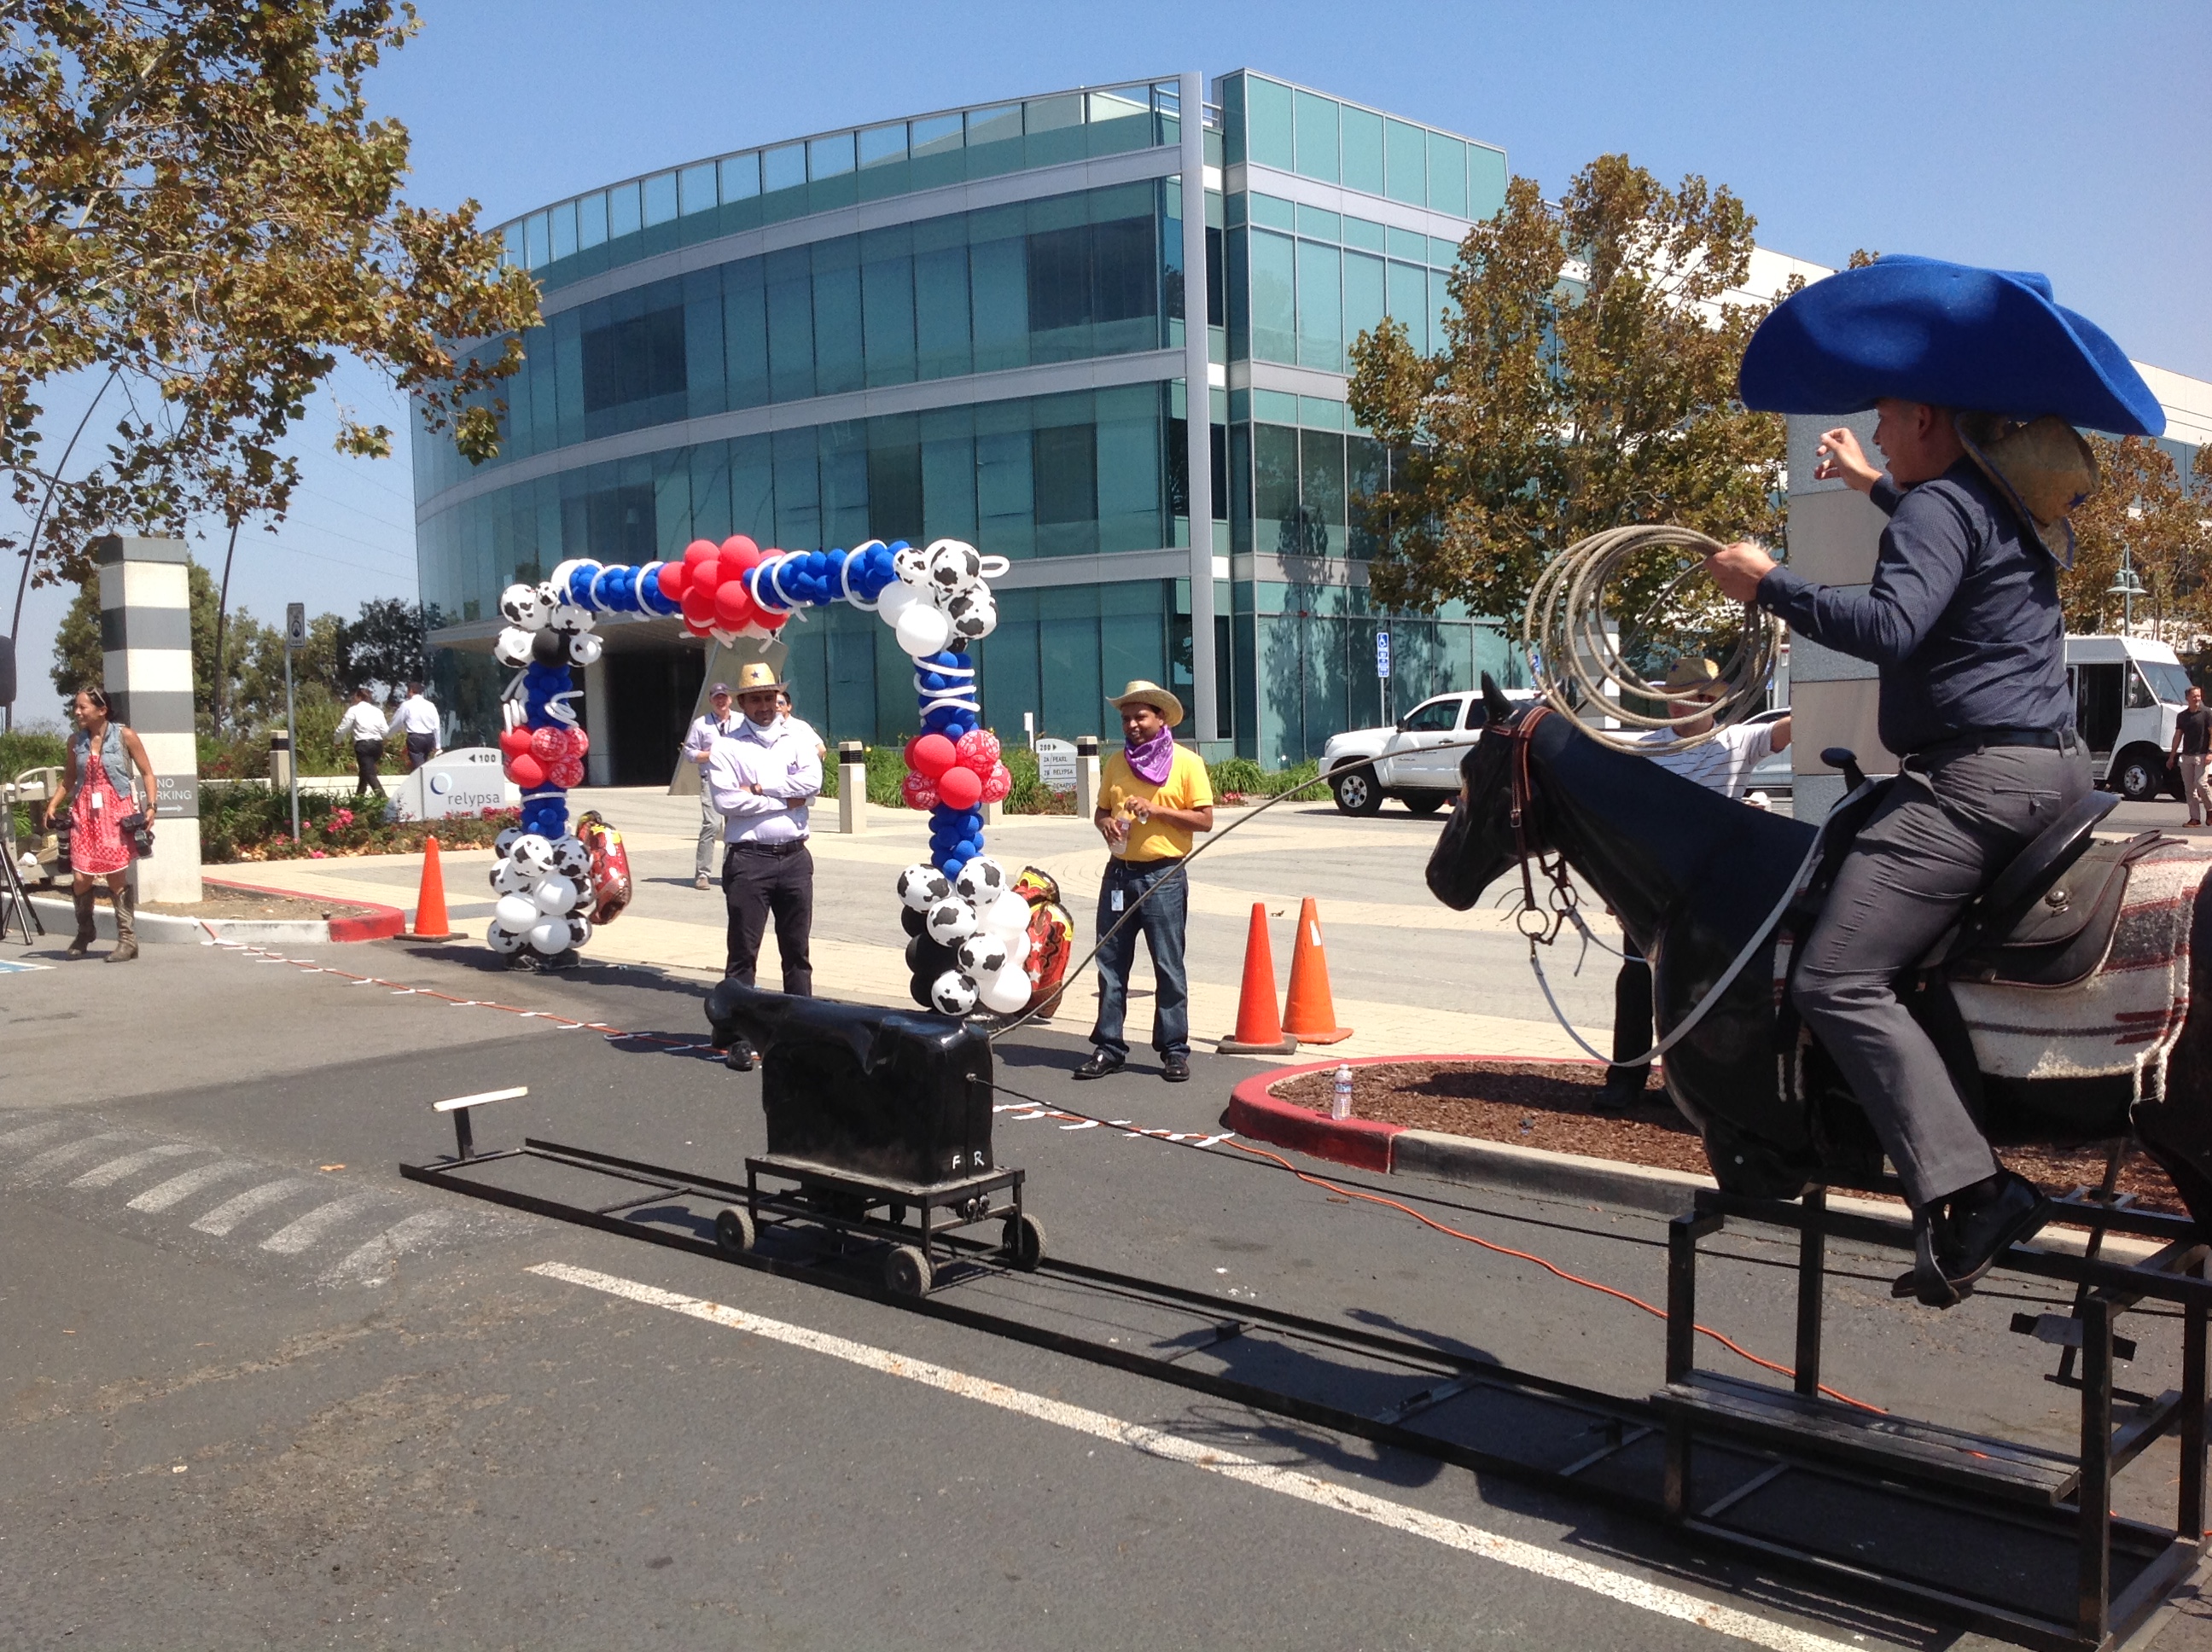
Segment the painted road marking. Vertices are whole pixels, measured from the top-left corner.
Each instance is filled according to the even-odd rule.
[[[1163,1431],[858,1342],[599,1272],[549,1261],[530,1268],[534,1273],[756,1335],[922,1385],[1357,1517],[1638,1609],[1778,1652],[1863,1652],[1844,1643],[1811,1634],[1619,1570],[1285,1468],[1278,1467]]]
[[[163,1212],[217,1181],[244,1173],[264,1168],[249,1161],[228,1159],[195,1168],[150,1187],[128,1202],[127,1209],[148,1212]]]
[[[70,1127],[75,1121],[66,1118],[48,1120],[0,1133],[0,1148],[33,1145]]]
[[[190,1225],[193,1230],[217,1236],[227,1235],[247,1217],[304,1191],[325,1187],[329,1184],[295,1177],[269,1181],[243,1192],[214,1207]]]
[[[112,1159],[75,1178],[67,1185],[74,1189],[107,1187],[148,1166],[169,1158],[213,1150],[186,1144],[164,1144]]]
[[[88,1156],[104,1145],[131,1139],[130,1132],[107,1132],[48,1150],[33,1157],[17,1168],[17,1177],[23,1180],[34,1179],[76,1158]]]
[[[262,1249],[285,1254],[295,1254],[309,1248],[331,1230],[359,1213],[385,1202],[384,1194],[365,1192],[335,1200],[302,1215],[262,1242]]]
[[[325,1283],[337,1283],[359,1278],[370,1285],[382,1284],[381,1278],[369,1277],[402,1254],[416,1248],[455,1219],[446,1212],[427,1211],[407,1217],[355,1250],[323,1276]]]

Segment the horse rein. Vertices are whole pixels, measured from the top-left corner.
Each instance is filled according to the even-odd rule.
[[[1534,945],[1553,944],[1565,924],[1571,920],[1587,939],[1591,938],[1576,908],[1577,900],[1564,857],[1555,853],[1547,864],[1542,850],[1530,847],[1528,819],[1535,802],[1529,762],[1533,730],[1553,709],[1540,701],[1525,709],[1504,732],[1509,740],[1510,818],[1523,891],[1523,906],[1515,916],[1517,930]],[[1553,884],[1549,911],[1539,902],[1534,892],[1531,861]]]

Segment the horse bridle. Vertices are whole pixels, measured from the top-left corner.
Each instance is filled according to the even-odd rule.
[[[1534,944],[1550,944],[1571,919],[1588,935],[1575,910],[1577,899],[1563,853],[1554,853],[1547,863],[1540,848],[1531,849],[1528,828],[1534,799],[1530,767],[1533,731],[1553,709],[1541,702],[1528,707],[1504,731],[1510,744],[1508,756],[1510,827],[1523,890],[1523,906],[1516,915],[1516,929]],[[1531,862],[1553,884],[1548,910],[1536,897]]]

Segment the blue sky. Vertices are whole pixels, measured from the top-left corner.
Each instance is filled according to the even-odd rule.
[[[1859,246],[2048,272],[2062,301],[2098,320],[2136,358],[2212,380],[2212,24],[2197,0],[2159,3],[1866,3],[1847,8],[1705,3],[1211,4],[678,4],[662,0],[419,0],[423,33],[376,73],[374,99],[414,134],[415,199],[443,205],[473,196],[493,222],[594,185],[728,149],[928,109],[1182,70],[1250,67],[1504,146],[1512,168],[1554,191],[1595,154],[1620,149],[1670,181],[1692,171],[1735,189],[1758,217],[1762,245],[1832,265]],[[365,596],[413,593],[410,489],[404,457],[370,465],[331,455],[327,406],[301,434],[308,489],[277,535],[241,535],[234,596],[265,617],[291,598],[350,613]],[[23,627],[25,681],[42,690],[59,600],[35,592]],[[333,398],[364,409],[389,405],[389,392],[356,368],[342,375]]]

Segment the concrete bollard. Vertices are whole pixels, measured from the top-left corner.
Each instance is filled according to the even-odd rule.
[[[268,765],[270,782],[273,787],[289,791],[291,780],[292,756],[289,734],[280,732],[270,735]]]
[[[839,793],[838,800],[838,830],[842,835],[865,834],[867,813],[866,746],[859,741],[840,741],[837,754]]]
[[[1087,821],[1094,817],[1099,804],[1100,764],[1098,737],[1079,736],[1076,742],[1076,811],[1079,817]]]
[[[139,900],[191,903],[202,898],[199,805],[187,552],[182,539],[108,535],[93,542],[100,605],[104,684],[114,717],[138,734],[153,772],[155,791],[155,852],[132,864],[133,882]]]

